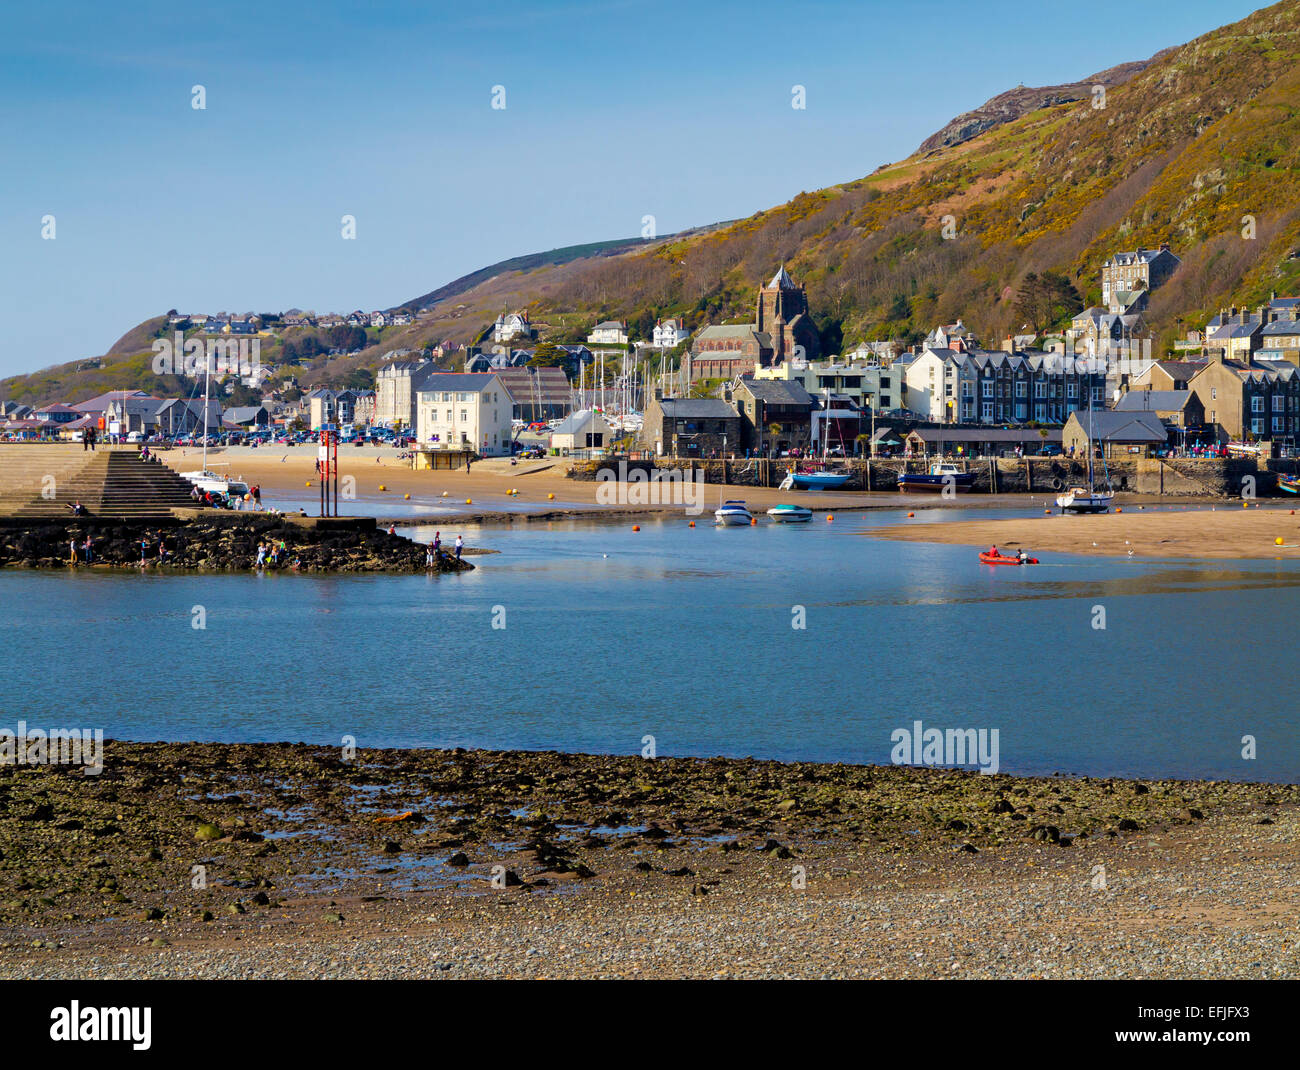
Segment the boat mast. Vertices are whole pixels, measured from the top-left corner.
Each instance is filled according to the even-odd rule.
[[[205,354],[205,388],[203,410],[203,435],[202,472],[207,473],[206,456],[207,452],[209,397],[211,364],[210,357]]]

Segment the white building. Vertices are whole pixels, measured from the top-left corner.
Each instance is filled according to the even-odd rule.
[[[832,395],[849,398],[857,407],[882,412],[902,407],[903,389],[902,368],[894,369],[873,355],[869,362],[847,362],[834,358],[825,362],[810,362],[800,359],[790,360],[766,368],[756,362],[754,377],[760,380],[798,381],[810,395],[820,399],[829,391]]]
[[[565,451],[587,449],[598,449],[607,447],[612,440],[611,428],[602,415],[594,410],[581,410],[568,416],[555,428],[550,437],[550,446]]]
[[[653,333],[653,346],[667,350],[673,348],[687,340],[689,332],[681,321],[677,319],[669,319],[656,322]]]
[[[509,455],[512,434],[512,401],[496,373],[437,373],[428,377],[418,390],[417,421],[417,439],[421,446],[445,449],[472,450],[483,456]]]
[[[595,326],[587,338],[587,344],[617,344],[626,345],[628,341],[628,331],[625,323],[620,321],[603,321]]]
[[[533,331],[526,313],[518,312],[499,315],[494,325],[493,332],[493,342],[507,342],[519,337],[532,338]]]

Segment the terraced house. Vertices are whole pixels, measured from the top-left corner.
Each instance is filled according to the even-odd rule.
[[[1244,361],[1226,360],[1215,351],[1202,370],[1190,380],[1189,387],[1196,395],[1204,410],[1206,424],[1215,427],[1221,441],[1257,440],[1293,444],[1300,429],[1300,368],[1283,361]]]
[[[904,406],[928,420],[945,423],[1006,424],[1030,422],[1063,424],[1073,412],[1083,409],[1105,407],[1105,372],[1089,370],[1080,361],[1041,351],[1008,352],[947,348],[925,350],[904,367]]]

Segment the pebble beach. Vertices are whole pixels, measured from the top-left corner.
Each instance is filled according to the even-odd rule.
[[[0,978],[189,978],[851,977],[856,978],[1276,978],[1300,975],[1292,922],[1300,903],[1296,872],[1300,817],[1295,786],[994,775],[918,768],[478,751],[363,751],[346,760],[330,749],[292,745],[108,744],[102,775],[0,765]]]

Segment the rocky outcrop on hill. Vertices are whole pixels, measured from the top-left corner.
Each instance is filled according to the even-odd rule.
[[[1169,50],[1165,50],[1148,60],[1124,63],[1077,82],[1044,87],[1018,87],[995,96],[979,107],[956,117],[920,145],[917,152],[924,154],[969,141],[995,126],[1012,121],[1035,110],[1086,99],[1093,95],[1095,86],[1112,87],[1128,81]]]
[[[0,567],[68,567],[74,559],[80,568],[145,567],[167,570],[244,571],[255,570],[259,544],[268,547],[263,567],[269,570],[312,572],[452,572],[470,570],[475,566],[439,550],[434,566],[426,566],[426,547],[403,537],[363,526],[303,526],[278,517],[233,517],[229,514],[191,520],[137,522],[103,521],[85,517],[61,522],[36,522],[0,529]],[[85,542],[91,541],[90,562],[86,559]]]

